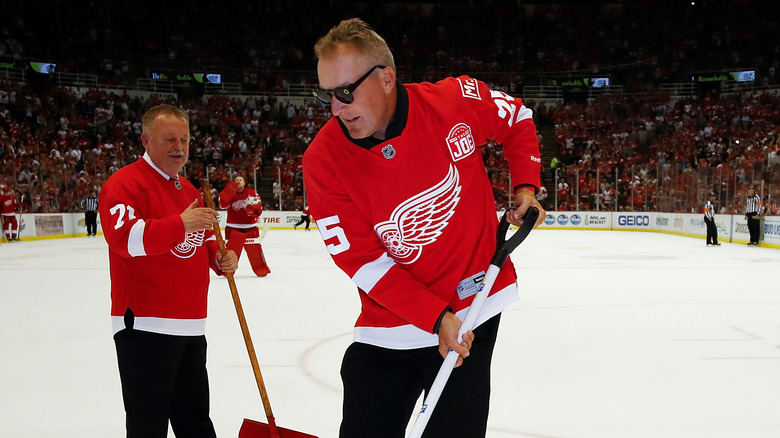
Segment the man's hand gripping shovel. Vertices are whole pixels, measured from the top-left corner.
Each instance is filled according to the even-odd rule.
[[[476,321],[489,294],[500,270],[506,261],[509,255],[528,235],[535,225],[540,211],[535,207],[530,207],[527,212],[522,225],[508,241],[506,235],[510,224],[507,220],[508,211],[502,218],[497,231],[497,247],[483,281],[482,287],[475,297],[459,330],[459,342],[462,341],[462,336],[468,331],[473,329]],[[420,438],[430,418],[457,361],[459,354],[451,350],[446,357],[423,403],[421,411],[410,432],[409,438]]]

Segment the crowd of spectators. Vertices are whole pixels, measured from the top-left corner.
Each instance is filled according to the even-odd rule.
[[[644,209],[684,210],[690,207],[681,196],[669,205],[662,200],[675,199],[675,194],[689,193],[693,180],[705,178],[703,197],[719,187],[714,180],[719,177],[725,193],[737,186],[743,187],[764,182],[775,188],[780,184],[777,171],[780,130],[780,96],[767,92],[755,92],[742,95],[690,97],[671,102],[669,96],[659,93],[602,95],[588,103],[561,103],[551,108],[528,101],[536,112],[538,124],[553,123],[559,165],[547,180],[557,178],[557,209]],[[82,92],[61,86],[39,91],[6,80],[0,84],[0,173],[2,179],[25,195],[26,212],[77,211],[79,202],[90,189],[98,189],[111,173],[142,155],[140,117],[146,109],[166,99],[154,95],[147,99],[95,89]],[[190,115],[192,130],[191,160],[185,169],[186,176],[196,182],[206,176],[217,189],[240,173],[254,186],[270,170],[271,197],[265,196],[266,208],[300,209],[303,195],[301,156],[317,131],[329,116],[326,108],[309,99],[299,106],[271,97],[233,98],[213,95],[206,99],[174,101]],[[493,185],[498,208],[507,204],[510,184],[500,145],[490,144],[483,148],[483,157]],[[769,192],[771,202],[779,194]]]
[[[78,211],[80,201],[90,189],[99,189],[111,173],[143,155],[144,150],[140,140],[142,114],[150,107],[163,102],[177,104],[189,114],[191,127],[190,161],[183,171],[196,185],[201,178],[207,178],[217,190],[241,173],[251,185],[259,185],[264,170],[284,188],[263,199],[267,208],[294,208],[300,205],[303,194],[301,163],[302,154],[316,132],[329,116],[323,107],[312,102],[296,106],[271,96],[243,99],[215,96],[204,99],[181,100],[168,96],[132,97],[127,92],[120,94],[92,88],[84,92],[66,87],[54,87],[39,91],[8,80],[0,83],[0,179],[23,195],[22,209],[31,212],[67,212]],[[263,169],[264,162],[274,164]]]
[[[776,200],[780,193],[780,95],[770,92],[749,92],[718,96],[709,94],[701,98],[694,96],[671,101],[667,95],[656,93],[629,96],[622,94],[603,95],[586,104],[560,104],[548,112],[555,128],[555,140],[559,146],[560,165],[556,167],[558,209],[617,209],[683,211],[700,208],[711,192],[715,192],[728,211],[736,211],[741,207],[740,200],[747,188],[764,185],[769,213],[776,214]]]

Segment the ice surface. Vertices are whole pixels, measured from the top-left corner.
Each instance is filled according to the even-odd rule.
[[[719,247],[706,247],[704,240],[656,233],[595,231],[537,230],[512,254],[520,275],[521,301],[505,313],[495,354],[489,437],[600,438],[767,438],[780,436],[780,297],[776,285],[780,251],[726,243]],[[109,282],[107,248],[102,237],[0,244],[0,322],[2,326],[0,372],[0,437],[45,437],[102,438],[124,436],[124,415],[109,316]],[[333,265],[316,231],[271,230],[262,244],[272,273],[266,278],[255,278],[246,259],[242,258],[236,280],[278,425],[325,438],[336,436],[340,417],[341,386],[338,372],[343,351],[351,340],[351,328],[359,309],[354,285]],[[207,332],[213,418],[219,437],[236,437],[243,417],[266,422],[226,282],[213,274]]]

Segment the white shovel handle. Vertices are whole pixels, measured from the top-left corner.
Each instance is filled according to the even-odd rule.
[[[409,438],[420,438],[428,422],[450,376],[453,370],[459,355],[451,349],[445,358],[435,379],[427,395],[424,400],[420,413],[410,432]],[[472,330],[491,290],[499,272],[500,268],[494,265],[490,265],[483,281],[481,288],[476,295],[459,330],[458,341],[462,342],[462,337],[467,331]]]

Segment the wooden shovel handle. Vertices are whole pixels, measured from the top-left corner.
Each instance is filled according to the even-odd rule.
[[[250,334],[237,289],[233,273],[226,273],[226,275],[239,322],[256,381],[260,394],[267,419],[274,438],[278,438],[279,434],[271,407]],[[211,192],[211,185],[207,180],[202,179],[201,184],[205,205],[210,208],[215,209],[214,203]],[[219,224],[216,220],[212,226],[218,243],[220,252],[224,255],[226,253],[225,242],[222,235]]]

